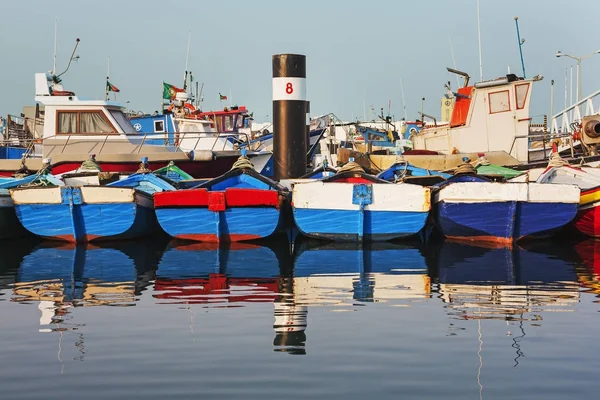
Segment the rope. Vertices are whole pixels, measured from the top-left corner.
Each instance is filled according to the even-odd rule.
[[[560,154],[557,152],[553,152],[549,160],[548,167],[558,167],[566,165],[568,165],[567,161],[561,158]]]
[[[88,159],[84,161],[78,169],[78,173],[80,171],[101,171],[101,167],[99,165],[96,161],[94,155],[90,155]]]
[[[454,171],[454,175],[469,174],[475,174],[477,173],[475,167],[471,164],[467,162],[459,165],[458,166]]]
[[[349,161],[349,162],[345,164],[341,167],[338,169],[337,173],[350,172],[365,172],[363,168],[357,163],[354,161]]]
[[[248,157],[242,156],[240,156],[233,165],[231,169],[231,170],[238,169],[254,169],[254,166]]]
[[[137,171],[135,172],[138,173],[142,174],[147,173],[151,173],[152,171],[148,168],[148,164],[145,162],[141,162]]]

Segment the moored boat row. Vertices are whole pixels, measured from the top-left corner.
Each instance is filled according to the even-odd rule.
[[[211,180],[195,180],[173,165],[152,174],[143,162],[139,172],[104,185],[71,184],[64,176],[62,182],[47,172],[45,184],[16,187],[8,190],[6,216],[12,209],[14,236],[23,228],[39,237],[75,242],[133,238],[150,234],[160,229],[177,239],[217,243],[263,239],[279,233],[291,233],[296,230],[305,236],[334,241],[386,241],[406,238],[435,230],[450,239],[506,245],[527,238],[549,237],[572,222],[582,232],[595,236],[593,214],[597,210],[587,211],[590,205],[600,204],[598,189],[559,180],[560,171],[583,173],[580,169],[569,167],[551,168],[540,176],[539,182],[495,182],[471,171],[458,170],[454,176],[428,175],[407,166],[413,175],[399,178],[399,165],[392,166],[395,172],[380,174],[385,180],[366,173],[352,162],[336,171],[314,177],[276,182],[255,172],[250,160],[243,155],[229,172]],[[440,182],[433,185],[408,183],[423,176],[436,178]],[[0,235],[11,236],[8,224]],[[23,182],[32,182],[35,178],[27,178]],[[600,184],[600,172],[595,179]],[[0,187],[11,183],[2,181]]]

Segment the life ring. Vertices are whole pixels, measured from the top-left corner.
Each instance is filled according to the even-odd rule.
[[[174,107],[174,106],[172,103],[167,109],[168,112],[172,112],[172,111]]]
[[[64,91],[53,90],[52,92],[52,96],[74,96],[75,94],[74,92],[70,91]]]
[[[196,110],[196,108],[190,103],[185,103],[183,107],[191,113],[194,113]]]

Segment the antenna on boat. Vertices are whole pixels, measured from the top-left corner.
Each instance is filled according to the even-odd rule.
[[[60,74],[56,76],[56,78],[60,77],[68,71],[72,61],[79,58],[79,56],[75,56],[75,52],[77,48],[80,41],[79,37],[78,39],[77,37],[76,41],[72,54],[70,58],[67,66],[65,70]]]
[[[110,74],[110,56],[108,56],[107,67],[107,71],[106,80],[107,82],[105,86],[105,98],[107,102],[109,99],[109,89],[108,85]]]
[[[405,98],[403,87],[403,83],[401,78],[400,77],[400,82],[402,99],[404,114],[405,121],[408,121],[407,111],[406,107]]]
[[[55,19],[54,39],[54,45],[53,62],[53,66],[52,75],[55,75],[56,73],[56,64],[57,44],[57,30],[58,18]]]
[[[451,54],[453,62],[454,68],[456,71],[457,69],[457,68],[454,51],[452,41],[450,35],[449,37],[449,41]],[[459,78],[460,77],[456,76],[457,83],[457,87],[460,87],[460,83]]]
[[[479,54],[479,61],[480,77],[480,81],[483,81],[483,74],[482,57],[481,38],[480,17],[480,2],[481,1],[477,0],[477,18],[478,34]]]
[[[184,81],[183,90],[185,91],[187,88],[188,65],[189,58],[189,54],[191,37],[191,29],[188,34],[188,40],[186,56],[185,71],[184,77]]]
[[[523,78],[526,78],[524,61],[523,56],[522,50],[522,46],[525,42],[525,39],[521,39],[520,36],[518,21],[518,17],[516,15],[514,18],[516,26],[516,31],[517,35],[521,61],[523,74]]]

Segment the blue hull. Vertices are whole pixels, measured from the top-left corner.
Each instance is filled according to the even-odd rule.
[[[281,214],[279,210],[273,207],[242,207],[230,208],[220,212],[211,211],[207,208],[157,208],[156,213],[160,225],[166,233],[175,238],[208,242],[232,242],[264,238],[274,234],[280,225]]]
[[[295,208],[293,212],[296,225],[301,233],[310,237],[321,238],[339,241],[384,241],[408,237],[416,234],[424,227],[429,212],[414,212],[339,210],[311,209],[301,209]]]
[[[111,239],[127,239],[153,234],[158,228],[154,209],[131,203],[83,204],[70,206],[66,204],[30,204],[14,205],[17,215],[22,224],[29,232],[44,238],[62,240],[72,242],[86,242],[94,240]]]
[[[577,212],[578,205],[566,203],[542,203],[508,202],[468,203],[451,203],[441,202],[436,205],[435,215],[437,227],[444,236],[457,239],[478,240],[506,243],[515,241],[528,236],[537,236],[552,233],[572,221]]]

